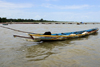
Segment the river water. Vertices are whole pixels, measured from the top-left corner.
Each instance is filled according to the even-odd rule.
[[[94,35],[90,35],[86,37],[82,38],[73,39],[62,41],[44,42],[39,42],[27,41],[26,39],[18,38],[14,38],[13,36],[14,34],[27,36],[27,34],[7,29],[0,27],[0,67],[100,67],[100,30],[95,34]],[[47,31],[51,31],[53,33],[69,32],[76,31],[85,30],[87,29],[96,28],[96,27],[100,29],[100,25],[98,24],[90,24],[84,25],[86,24],[81,25],[71,24],[12,24],[10,25],[5,25],[6,28],[7,27],[19,30],[30,32],[39,33],[43,33]],[[0,23],[0,26],[5,26],[3,25],[1,25]]]

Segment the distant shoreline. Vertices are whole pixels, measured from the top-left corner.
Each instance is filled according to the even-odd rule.
[[[77,22],[6,22],[4,23],[0,23],[1,24],[78,24],[76,25],[83,24],[100,24],[99,22],[87,22],[83,23]]]

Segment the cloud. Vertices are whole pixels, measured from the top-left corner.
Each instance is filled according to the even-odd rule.
[[[96,12],[62,12],[64,11],[60,12],[31,12],[16,10],[11,11],[13,10],[9,11],[11,10],[7,11],[8,12],[4,11],[0,12],[0,15],[4,17],[11,18],[17,18],[30,19],[41,19],[42,18],[46,20],[51,20],[64,21],[77,21],[81,22],[81,21],[85,22],[89,22],[98,21],[96,22],[100,21],[99,19],[100,13],[100,11]]]
[[[26,15],[28,14],[26,13],[27,11],[23,10],[26,8],[30,8],[34,6],[32,4],[24,3],[19,3],[21,4],[17,3],[14,3],[2,1],[0,0],[0,17],[14,18],[21,18],[25,16]],[[24,13],[24,14],[23,15],[23,13]]]
[[[99,22],[100,20],[99,21],[100,11],[96,12],[48,12],[50,13],[46,12],[41,14],[37,14],[41,16],[40,17],[44,18],[42,19],[51,20],[64,21],[75,21],[82,22],[80,21],[87,22],[94,22],[92,21]]]
[[[88,5],[74,5],[70,6],[62,6],[57,8],[64,9],[77,9],[88,8],[90,6]]]
[[[49,4],[44,4],[41,6],[48,8],[61,9],[78,9],[89,8],[91,6],[87,5],[67,5],[61,6]]]
[[[0,13],[0,17],[15,18],[24,18],[29,19],[27,18],[32,19],[40,19],[42,18],[47,20],[51,20],[64,21],[100,21],[99,19],[100,13],[100,11],[96,11],[98,10],[94,11],[94,10],[92,11],[93,8],[97,7],[99,6],[94,6],[88,5],[84,4],[86,5],[60,5],[46,4],[42,4],[42,8],[40,3],[39,5],[37,4],[38,6],[27,3],[16,3],[18,4],[9,2],[1,1],[0,2],[0,10],[1,8]],[[94,7],[91,9],[91,12],[90,10],[84,11],[83,10],[79,12],[80,11],[74,11],[74,9],[83,9],[92,8],[90,7]],[[72,11],[70,10],[69,12],[67,11],[66,12],[64,11],[63,10],[67,10],[66,9],[72,9]],[[44,8],[47,8],[51,10],[52,11],[50,11]],[[55,1],[53,0],[47,0],[50,1]],[[62,8],[62,11],[62,12],[58,11],[61,10]],[[34,10],[34,6],[36,6],[35,8]],[[29,9],[24,9],[27,8]],[[56,10],[53,10],[54,9]]]
[[[18,4],[13,3],[2,1],[0,1],[0,8],[28,8],[33,6],[34,5],[25,3],[23,4],[24,3]]]

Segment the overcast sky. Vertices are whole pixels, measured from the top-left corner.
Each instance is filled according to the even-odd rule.
[[[42,18],[46,20],[64,21],[75,21],[82,22],[80,21],[87,22],[100,22],[100,0],[0,0],[0,17],[3,17],[16,19],[20,18],[25,19],[33,19],[38,20]]]

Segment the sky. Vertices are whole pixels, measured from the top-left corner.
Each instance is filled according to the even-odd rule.
[[[100,14],[100,0],[0,0],[0,17],[5,17],[9,19],[10,18],[17,19],[21,18],[22,19],[32,19],[37,20],[42,19],[47,20],[62,21],[67,21],[82,22],[100,22],[100,18],[99,20]]]

